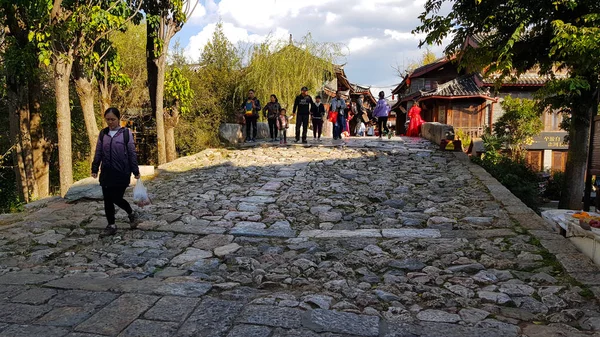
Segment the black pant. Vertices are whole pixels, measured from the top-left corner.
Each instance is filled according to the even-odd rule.
[[[251,116],[245,116],[246,124],[246,140],[253,139],[253,140],[256,138],[257,134],[257,117],[253,115]],[[253,132],[252,137],[250,133],[251,131],[251,127]]]
[[[378,123],[379,136],[382,137],[383,135],[383,131],[385,128],[385,132],[389,134],[389,130],[387,126],[387,121],[388,117],[378,117],[378,120],[377,125]]]
[[[107,220],[109,225],[115,224],[115,204],[128,213],[126,214],[131,214],[133,211],[131,207],[127,201],[123,199],[123,196],[127,187],[128,186],[102,186],[102,190],[103,194],[105,211]]]
[[[313,134],[314,138],[316,138],[320,139],[322,134],[323,124],[323,119],[314,119],[313,117],[312,121],[313,129]]]
[[[271,139],[275,139],[277,136],[277,123],[276,125],[277,119],[268,119],[269,130]]]
[[[301,127],[303,127],[302,136],[302,141],[305,142],[307,138],[307,134],[309,121],[309,115],[297,115],[296,120],[296,141],[300,141],[300,131]]]

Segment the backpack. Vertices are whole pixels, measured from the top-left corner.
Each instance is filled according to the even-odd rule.
[[[123,135],[124,141],[125,150],[128,155],[128,150],[127,145],[129,141],[129,130],[126,126],[125,129],[124,127],[125,131]],[[100,139],[101,146],[102,148],[103,144],[104,135],[108,135],[110,129],[107,127],[101,131],[102,138],[101,136]]]

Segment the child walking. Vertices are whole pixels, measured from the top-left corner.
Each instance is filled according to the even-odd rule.
[[[280,144],[287,144],[287,140],[286,133],[287,135],[287,130],[289,127],[288,118],[286,115],[286,109],[281,108],[279,115],[277,119],[277,127],[279,131],[279,134]]]

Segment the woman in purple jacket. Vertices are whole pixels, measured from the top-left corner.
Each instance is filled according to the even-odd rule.
[[[382,90],[379,94],[379,100],[376,106],[373,111],[373,116],[377,118],[377,121],[379,133],[379,139],[381,139],[383,134],[383,130],[385,129],[386,134],[390,132],[387,126],[387,121],[389,114],[390,108],[387,102],[384,97],[385,97],[385,94]]]
[[[108,127],[101,131],[97,143],[95,155],[92,165],[92,177],[97,178],[99,169],[101,164],[100,179],[100,184],[102,187],[105,211],[108,225],[100,237],[110,236],[116,234],[117,230],[115,223],[115,204],[127,212],[130,223],[130,227],[133,229],[137,228],[138,217],[127,201],[123,199],[126,188],[129,186],[132,172],[136,179],[140,179],[140,175],[133,137],[129,129],[120,127],[120,113],[118,109],[114,108],[108,108],[104,114],[105,119]]]

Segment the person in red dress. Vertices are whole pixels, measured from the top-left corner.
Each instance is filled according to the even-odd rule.
[[[408,113],[408,117],[410,118],[409,126],[406,135],[409,137],[419,137],[421,131],[421,127],[424,122],[421,116],[421,109],[418,102],[415,102],[411,108]]]

